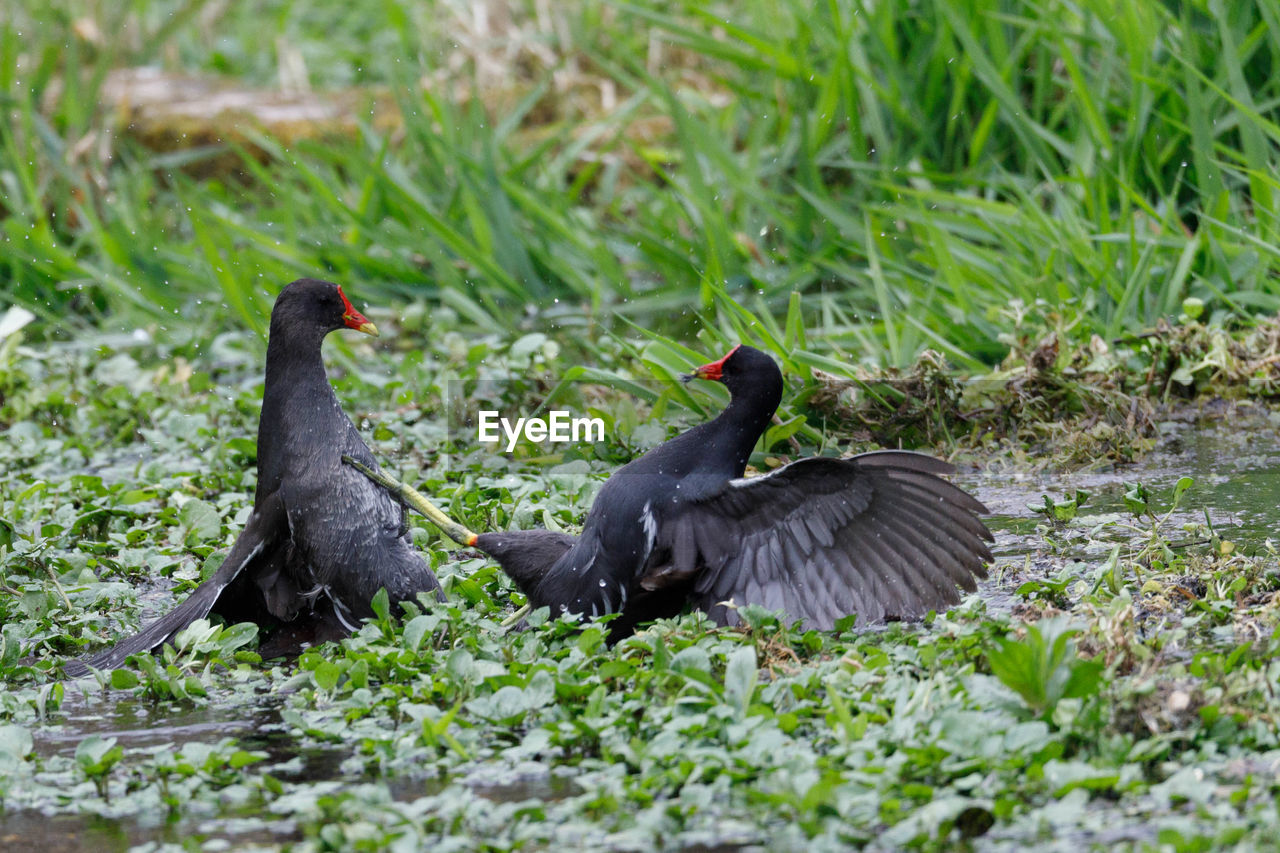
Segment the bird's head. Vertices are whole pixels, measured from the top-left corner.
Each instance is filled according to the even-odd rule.
[[[739,392],[760,385],[777,386],[780,395],[781,383],[781,373],[776,363],[768,354],[747,345],[737,345],[721,358],[704,365],[681,377],[682,381],[688,382],[694,379],[706,379],[723,383],[735,397]]]
[[[321,336],[331,331],[346,327],[377,338],[378,332],[376,326],[354,307],[339,285],[331,282],[314,279],[299,279],[286,286],[277,299],[272,311],[272,325],[283,324],[296,328],[307,328],[320,332]]]

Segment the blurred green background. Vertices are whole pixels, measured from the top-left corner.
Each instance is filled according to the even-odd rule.
[[[674,2],[334,2],[330,0],[0,1],[0,276],[4,298],[36,312],[49,335],[137,325],[205,334],[246,324],[262,329],[273,294],[289,279],[310,274],[340,281],[362,302],[412,306],[428,325],[441,305],[465,328],[559,330],[588,351],[602,330],[639,327],[681,341],[702,325],[860,364],[907,365],[927,346],[968,370],[996,363],[1008,350],[1007,333],[1032,311],[1079,341],[1145,330],[1195,296],[1209,307],[1203,319],[1225,324],[1280,309],[1276,163],[1280,129],[1280,3],[989,0]]]

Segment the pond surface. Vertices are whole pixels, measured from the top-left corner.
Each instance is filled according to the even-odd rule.
[[[1134,464],[1064,473],[1009,470],[961,471],[954,480],[980,498],[993,511],[987,523],[997,535],[993,551],[997,565],[1006,565],[1010,570],[1002,581],[998,572],[980,586],[979,594],[997,611],[1010,605],[1010,594],[1027,576],[1013,567],[1021,561],[1050,574],[1072,558],[1085,561],[1106,553],[1116,543],[1133,542],[1151,522],[1137,521],[1126,509],[1124,496],[1129,484],[1140,483],[1151,491],[1151,511],[1161,519],[1169,512],[1174,486],[1184,476],[1195,481],[1161,529],[1173,545],[1190,541],[1179,528],[1209,520],[1218,535],[1250,553],[1259,553],[1280,525],[1280,430],[1274,417],[1248,412],[1230,420],[1198,424],[1189,420],[1162,423],[1162,437],[1156,449]],[[1079,538],[1079,551],[1050,555],[1037,528],[1046,526],[1045,518],[1031,510],[1043,505],[1043,495],[1059,500],[1079,489],[1090,493],[1069,528],[1091,535]]]
[[[170,703],[151,703],[117,691],[87,696],[69,693],[67,700],[47,725],[34,730],[36,755],[41,759],[72,756],[81,740],[92,734],[114,737],[125,752],[200,743],[212,745],[233,737],[239,749],[266,752],[269,758],[257,767],[285,783],[321,783],[384,784],[393,800],[407,801],[443,790],[450,782],[408,776],[379,781],[342,766],[352,753],[351,745],[302,746],[279,713],[286,697],[276,694],[246,698],[242,693],[210,698],[210,703],[193,707]],[[301,839],[291,820],[263,820],[248,809],[240,821],[225,818],[166,820],[164,814],[114,818],[91,814],[56,814],[30,809],[0,813],[0,849],[53,851],[74,850],[122,851],[149,844],[179,844],[196,836],[207,843],[221,838],[237,846],[277,845]],[[572,783],[536,765],[505,769],[500,778],[484,765],[451,781],[481,797],[498,801],[554,801],[571,793]]]

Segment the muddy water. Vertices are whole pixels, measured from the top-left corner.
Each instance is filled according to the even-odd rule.
[[[994,514],[986,520],[997,536],[993,548],[997,570],[978,588],[989,612],[1006,612],[1017,600],[1013,592],[1028,579],[1048,577],[1075,566],[1096,566],[1116,543],[1136,542],[1151,525],[1150,519],[1135,520],[1125,507],[1124,496],[1129,484],[1141,483],[1151,491],[1150,510],[1162,519],[1170,510],[1174,485],[1183,476],[1195,481],[1160,530],[1170,543],[1192,543],[1182,525],[1203,525],[1207,517],[1217,535],[1234,542],[1243,554],[1257,554],[1280,529],[1280,426],[1263,414],[1247,415],[1208,424],[1176,421],[1162,424],[1158,447],[1137,463],[1064,473],[1010,470],[1002,460],[985,469],[961,471],[955,480],[983,500]],[[1030,509],[1042,505],[1045,494],[1057,501],[1079,489],[1090,493],[1078,515],[1058,538],[1066,543],[1061,551],[1048,552],[1042,530],[1048,523]]]
[[[990,611],[1007,610],[1016,599],[1012,592],[1032,575],[1049,575],[1078,560],[1098,559],[1123,532],[1121,525],[1109,526],[1101,540],[1076,555],[1046,554],[1044,537],[1036,528],[1044,522],[1027,509],[1048,494],[1055,498],[1079,488],[1092,494],[1073,526],[1091,528],[1110,518],[1128,518],[1122,501],[1126,483],[1141,482],[1153,490],[1153,509],[1160,515],[1167,511],[1172,487],[1179,477],[1190,476],[1195,481],[1170,523],[1171,539],[1178,539],[1177,525],[1210,519],[1219,533],[1250,553],[1275,532],[1280,503],[1280,430],[1265,417],[1203,427],[1181,422],[1166,425],[1159,448],[1136,465],[1066,474],[1017,472],[994,467],[963,472],[956,480],[991,507],[997,569],[978,591]],[[347,774],[342,763],[351,753],[351,745],[301,749],[280,716],[283,697],[236,695],[193,708],[116,699],[116,693],[73,696],[71,690],[55,722],[32,730],[40,757],[71,755],[85,735],[115,736],[126,751],[169,744],[218,741],[234,736],[242,749],[265,751],[270,758],[258,767],[286,782],[333,780],[371,781]],[[112,853],[136,847],[219,839],[233,847],[276,846],[300,839],[289,820],[268,822],[246,815],[244,820],[185,818],[170,824],[163,814],[117,820],[88,815],[58,815],[31,810],[0,813],[0,850],[92,850]],[[449,782],[406,778],[385,782],[396,799],[412,799],[439,791],[444,784],[465,784],[478,796],[501,801],[552,800],[574,794],[572,783],[541,772],[493,779],[483,767],[474,775]]]
[[[1125,481],[1139,480],[1168,491],[1180,476],[1191,476],[1196,483],[1183,500],[1184,509],[1194,509],[1199,519],[1207,509],[1214,525],[1242,544],[1257,545],[1275,534],[1280,513],[1280,431],[1268,424],[1264,426],[1254,421],[1223,423],[1212,429],[1196,429],[1189,425],[1177,425],[1158,450],[1140,464],[1121,472]]]
[[[492,768],[479,768],[475,773],[447,782],[406,777],[380,781],[346,772],[341,764],[351,755],[352,744],[302,748],[280,716],[283,696],[211,696],[208,706],[188,707],[139,701],[112,693],[82,696],[69,693],[54,723],[32,729],[36,753],[41,759],[73,755],[82,738],[94,734],[113,737],[127,752],[172,744],[217,743],[228,737],[235,738],[239,749],[267,752],[268,759],[255,767],[287,784],[340,780],[354,783],[383,782],[394,799],[404,801],[437,793],[448,784],[465,784],[475,795],[498,801],[555,800],[575,793],[571,782],[550,775],[545,769],[528,768],[496,778]],[[274,847],[302,840],[292,821],[272,817],[269,821],[248,813],[239,818],[183,818],[168,822],[164,813],[116,819],[92,815],[45,814],[36,810],[0,812],[0,851],[100,851],[106,853],[170,844],[224,842],[234,847]]]
[[[50,853],[91,850],[113,853],[148,843],[180,843],[191,835],[190,829],[172,825],[145,826],[139,821],[131,820],[125,821],[76,815],[45,815],[35,811],[7,812],[0,820],[0,851],[44,851]],[[254,837],[236,836],[235,841],[242,844],[257,844],[278,843],[285,839],[259,836]]]
[[[998,468],[980,472],[965,472],[956,480],[976,493],[994,511],[993,526],[1002,529],[1019,528],[1037,519],[1028,510],[1028,504],[1040,504],[1045,493],[1055,498],[1080,488],[1092,495],[1081,514],[1085,517],[1124,512],[1123,496],[1126,483],[1142,483],[1153,491],[1152,509],[1160,516],[1168,509],[1173,485],[1183,476],[1193,477],[1194,485],[1184,496],[1175,523],[1182,517],[1201,519],[1207,510],[1213,523],[1244,541],[1272,536],[1280,513],[1280,426],[1259,415],[1205,426],[1179,422],[1162,424],[1162,436],[1156,449],[1135,464],[1066,473],[1049,472],[1025,473]],[[1013,553],[1022,553],[1012,541]]]

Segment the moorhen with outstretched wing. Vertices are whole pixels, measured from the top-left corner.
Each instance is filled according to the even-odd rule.
[[[252,513],[219,570],[172,611],[134,635],[93,656],[65,664],[64,671],[73,678],[95,669],[117,668],[130,654],[151,650],[168,641],[193,621],[215,612],[230,621],[281,622],[289,642],[320,641],[346,635],[371,613],[370,601],[384,587],[392,602],[411,600],[421,591],[434,591],[442,598],[439,582],[404,534],[402,508],[383,490],[341,462],[344,455],[374,467],[374,456],[341,408],[329,382],[321,355],[321,344],[327,333],[344,327],[377,336],[377,328],[356,310],[336,283],[303,278],[288,285],[278,296],[271,314],[266,363],[266,377],[258,435],[258,480]]]
[[[477,547],[495,558],[535,607],[592,615],[622,611],[611,623],[611,641],[629,635],[639,623],[677,614],[691,601],[719,625],[737,624],[736,605],[755,604],[780,611],[812,628],[829,629],[843,616],[855,613],[863,624],[889,617],[912,617],[959,603],[959,588],[973,591],[990,558],[991,533],[977,516],[987,511],[981,502],[939,476],[953,471],[949,463],[909,451],[876,451],[842,459],[818,457],[799,460],[760,477],[743,478],[749,455],[781,402],[782,374],[770,356],[745,345],[687,376],[724,382],[732,401],[720,415],[655,448],[618,470],[602,487],[577,538],[545,530],[474,534],[449,520],[414,490],[383,476],[382,481],[443,528],[454,540]]]

